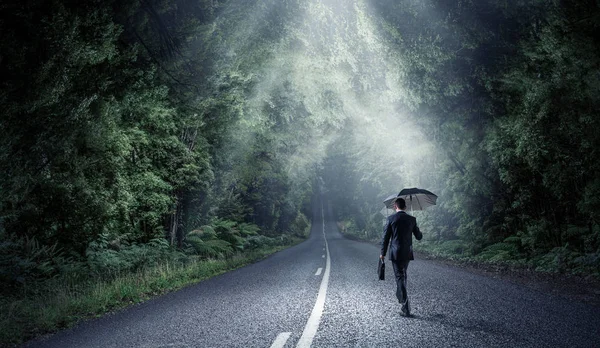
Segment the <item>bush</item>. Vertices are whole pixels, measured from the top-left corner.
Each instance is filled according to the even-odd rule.
[[[472,251],[471,245],[464,241],[459,239],[452,240],[439,242],[435,241],[428,241],[422,240],[422,241],[413,243],[413,246],[416,251],[423,251],[436,257],[441,257],[451,259],[468,259],[472,254],[471,249]]]
[[[216,219],[211,223],[201,227],[188,233],[185,240],[186,252],[198,255],[205,258],[218,258],[231,256],[237,251],[248,249],[257,249],[263,246],[273,246],[278,244],[274,238],[258,235],[260,229],[257,225],[249,223],[239,223],[234,221],[222,219]]]
[[[186,237],[184,244],[186,247],[186,252],[190,254],[195,254],[205,258],[216,258],[228,256],[233,253],[233,248],[229,242],[216,238],[216,233],[212,232],[209,228],[207,231],[199,230],[195,230],[189,233]]]
[[[338,222],[338,226],[342,234],[346,234],[357,235],[359,234],[355,221],[352,219],[347,219],[340,222]]]
[[[212,227],[216,234],[217,238],[228,242],[235,251],[243,250],[244,240],[240,233],[237,222],[233,221],[220,219],[213,220]]]
[[[290,232],[294,235],[300,238],[304,238],[308,236],[310,232],[310,222],[303,213],[299,212],[298,213],[295,218],[292,222],[290,226]]]
[[[26,285],[30,286],[37,283],[53,277],[60,273],[61,267],[73,260],[66,260],[58,248],[56,244],[49,246],[40,244],[35,237],[8,238],[5,236],[0,236],[1,241],[0,244],[0,280],[5,286],[4,290],[19,288]]]
[[[532,261],[538,271],[563,273],[569,271],[573,273],[600,276],[600,253],[581,253],[570,249],[568,244],[562,247],[556,247],[546,254],[543,255],[536,258]]]
[[[477,255],[477,259],[484,261],[493,262],[510,262],[515,261],[521,258],[518,248],[515,244],[511,243],[501,242],[489,246],[485,248],[482,252]]]
[[[171,249],[167,241],[163,238],[158,238],[152,239],[148,244],[130,244],[126,241],[121,240],[117,243],[109,238],[108,234],[101,234],[98,239],[90,243],[86,251],[87,264],[92,274],[99,276],[112,276],[128,272],[135,272],[149,265],[153,265],[165,260],[174,258],[183,257]]]
[[[468,250],[470,250],[470,246],[465,242],[461,240],[457,239],[456,240],[452,240],[444,241],[443,243],[439,243],[439,249],[444,251],[444,252],[461,255],[467,253]]]
[[[569,250],[568,245],[561,247],[556,247],[546,254],[534,259],[534,265],[536,266],[536,270],[540,271],[549,272],[557,272],[562,273],[566,271],[567,269],[571,269],[574,264],[575,259],[581,256],[579,253]]]
[[[259,235],[257,236],[252,236],[246,239],[244,246],[245,251],[246,250],[253,250],[268,246],[269,247],[275,246],[281,244],[277,239],[265,236]]]
[[[573,261],[574,272],[581,274],[590,274],[595,276],[600,277],[600,253],[591,253],[589,254],[585,254],[574,258]]]

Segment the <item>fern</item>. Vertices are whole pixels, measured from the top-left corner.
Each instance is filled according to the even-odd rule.
[[[256,236],[260,230],[260,229],[257,225],[249,223],[239,223],[238,228],[240,235],[245,237],[252,236]]]
[[[201,239],[197,234],[188,234],[185,242],[189,249],[193,253],[202,257],[217,257],[228,256],[232,254],[233,250],[230,243],[226,241],[218,239],[206,240]]]
[[[280,244],[278,240],[274,238],[267,237],[267,236],[258,235],[256,236],[252,236],[246,239],[244,246],[245,251],[246,250],[250,250],[257,249],[268,246],[274,246]]]
[[[198,237],[206,240],[210,239],[214,239],[217,238],[217,234],[213,227],[209,225],[205,225],[195,230],[193,230],[187,234],[188,237],[194,236],[198,236]]]
[[[487,247],[479,254],[477,256],[479,259],[491,262],[513,261],[521,258],[518,248],[515,244],[511,243],[506,243],[502,242],[491,245]]]
[[[22,238],[8,238],[0,243],[0,280],[10,287],[21,286],[27,283],[41,281],[55,276],[60,272],[61,266],[67,262],[73,261],[65,258],[56,244],[52,245],[43,245],[39,243],[35,237],[24,237]]]

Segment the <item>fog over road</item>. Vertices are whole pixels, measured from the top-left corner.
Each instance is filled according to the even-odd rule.
[[[314,205],[312,231],[308,240],[257,263],[210,279],[198,284],[99,319],[85,322],[74,328],[25,345],[31,347],[293,347],[301,346],[328,347],[598,347],[600,343],[600,308],[535,291],[519,285],[418,258],[409,265],[408,283],[413,315],[409,318],[403,317],[394,294],[393,272],[390,264],[385,281],[377,281],[376,268],[379,251],[377,246],[346,239],[339,234],[329,206]]]

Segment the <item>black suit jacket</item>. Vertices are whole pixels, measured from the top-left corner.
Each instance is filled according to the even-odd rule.
[[[390,244],[390,260],[397,261],[414,260],[412,249],[412,235],[414,235],[417,240],[422,240],[422,234],[417,225],[416,218],[402,211],[388,217],[387,222],[384,228],[384,232],[381,249],[381,255],[385,256],[387,254],[388,244]]]

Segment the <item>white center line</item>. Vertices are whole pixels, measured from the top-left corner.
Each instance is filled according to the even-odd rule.
[[[317,272],[314,274],[317,276],[321,274],[322,270],[322,268],[318,268]]]
[[[325,258],[325,255],[322,255],[322,258]]]
[[[326,266],[319,290],[316,302],[298,343],[296,348],[310,348],[313,340],[317,332],[324,307],[330,272],[330,255],[325,232],[324,211],[322,206],[323,235],[325,240],[325,245],[327,253]]]
[[[283,332],[279,334],[273,343],[270,348],[280,348],[284,347],[291,334],[291,332]]]

